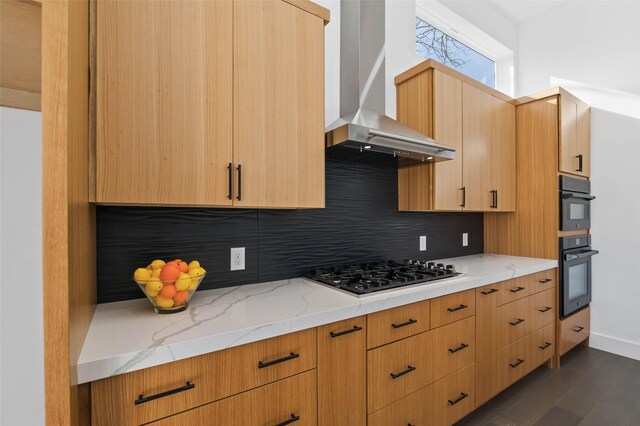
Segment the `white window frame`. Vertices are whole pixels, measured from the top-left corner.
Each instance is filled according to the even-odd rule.
[[[441,31],[495,62],[495,89],[513,97],[515,85],[514,55],[513,51],[443,5],[435,0],[416,0],[416,16]]]

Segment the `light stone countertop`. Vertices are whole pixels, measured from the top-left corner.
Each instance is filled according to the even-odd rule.
[[[461,276],[432,283],[424,283],[359,297],[301,278],[201,291],[194,295],[186,311],[168,315],[157,315],[147,299],[141,299],[97,305],[77,366],[77,383],[83,383],[216,351],[407,304],[466,290],[557,267],[557,260],[485,254],[437,260],[437,262],[455,265]]]

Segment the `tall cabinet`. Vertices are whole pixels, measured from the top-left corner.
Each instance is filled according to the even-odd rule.
[[[169,2],[143,1],[97,1],[95,17],[96,97],[95,201],[106,204],[174,205],[300,208],[324,207],[324,26],[328,19],[328,11],[308,1],[280,0],[265,2],[254,0],[189,1],[178,0]]]
[[[427,60],[396,77],[397,97],[397,120],[433,138],[438,142],[456,148],[456,156],[454,160],[436,163],[412,164],[401,165],[398,172],[399,209],[405,211],[515,211],[516,190],[515,183],[515,107],[511,98],[433,60]]]

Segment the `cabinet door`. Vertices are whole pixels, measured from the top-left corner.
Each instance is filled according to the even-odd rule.
[[[516,152],[515,129],[515,106],[492,96],[491,139],[491,189],[496,191],[493,211],[515,211],[516,207]]]
[[[232,1],[199,2],[178,0],[169,2],[143,1],[98,1],[96,14],[97,56],[96,201],[100,203],[129,204],[209,205],[230,205],[228,165],[232,160],[232,23]]]
[[[463,117],[462,121],[464,146],[463,153],[463,186],[465,190],[464,210],[481,211],[490,211],[492,203],[491,184],[491,122],[492,96],[480,90],[462,82],[463,106]]]
[[[318,327],[318,424],[327,426],[338,425],[364,425],[366,421],[366,317],[359,317]]]
[[[262,207],[301,208],[324,207],[324,23],[322,19],[284,1],[237,0],[234,4],[234,132],[235,192],[234,205],[245,207]]]
[[[441,162],[434,164],[433,203],[435,210],[461,210],[462,201],[463,171],[463,156],[462,107],[462,81],[438,71],[434,71],[433,130],[434,139],[439,143],[451,146],[456,149],[455,160]]]
[[[497,285],[495,284],[476,289],[476,362],[477,366],[476,373],[476,406],[479,406],[494,396],[497,392],[497,371],[496,367],[497,341],[498,315],[498,295],[501,290]]]
[[[577,107],[577,148],[576,155],[581,156],[582,162],[582,166],[581,171],[576,173],[582,176],[589,177],[590,175],[590,108],[586,105],[578,102]]]
[[[577,122],[578,118],[577,111],[577,103],[565,96],[560,97],[561,113],[561,135],[559,147],[560,153],[560,171],[566,173],[575,174],[579,171],[578,149]]]

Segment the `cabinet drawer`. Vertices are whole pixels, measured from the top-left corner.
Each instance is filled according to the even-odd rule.
[[[535,368],[551,358],[555,352],[555,323],[550,323],[550,324],[531,333],[531,367]]]
[[[426,425],[433,424],[432,410],[434,395],[433,390],[434,386],[430,385],[372,414],[368,418],[367,426],[389,426]]]
[[[524,298],[498,307],[498,323],[497,350],[523,337],[529,333],[531,329],[530,312],[530,298]]]
[[[164,417],[287,377],[316,367],[316,329],[314,328],[175,362],[120,375],[94,382],[91,387],[93,425],[124,425],[145,423]],[[182,391],[141,403],[140,399],[178,389]]]
[[[559,352],[561,356],[590,336],[590,308],[588,307],[561,321],[560,332],[560,345]]]
[[[498,295],[498,305],[501,305],[512,302],[519,299],[527,297],[530,293],[530,278],[527,276],[501,282],[498,285],[499,290]]]
[[[368,413],[372,413],[391,403],[396,401],[424,387],[433,382],[433,362],[430,353],[432,346],[431,332],[427,332],[371,350],[367,354],[367,401]]]
[[[432,417],[431,421],[424,424],[447,425],[452,425],[472,411],[475,405],[475,363],[437,382],[433,386],[433,396],[434,394]]]
[[[555,288],[552,288],[533,295],[529,297],[530,303],[530,307],[531,331],[536,330],[544,326],[553,322],[556,317],[556,295]]]
[[[551,288],[555,287],[556,275],[556,269],[553,269],[545,271],[539,272],[528,276],[530,284],[531,291],[529,292],[532,294],[547,290]]]
[[[475,289],[462,292],[456,293],[431,300],[431,319],[430,324],[432,329],[454,322],[467,317],[475,315]]]
[[[290,378],[249,391],[166,418],[151,424],[159,426],[185,426],[214,424],[218,426],[256,425],[277,425],[289,421],[297,426],[308,425],[316,425],[316,371],[312,370]]]
[[[530,336],[528,335],[523,338],[502,349],[497,352],[497,380],[498,392],[509,386],[521,378],[529,372],[531,363],[530,354]]]
[[[374,313],[367,316],[367,323],[368,327],[367,338],[367,348],[372,348],[402,339],[428,330],[430,318],[430,300],[411,304]]]
[[[475,357],[476,338],[475,331],[475,317],[472,317],[450,324],[432,331],[432,340],[433,344],[430,352],[433,359],[434,367],[434,380],[438,380],[462,368],[474,363]]]

